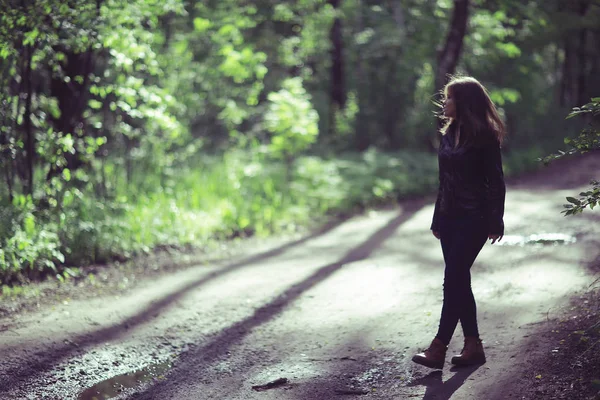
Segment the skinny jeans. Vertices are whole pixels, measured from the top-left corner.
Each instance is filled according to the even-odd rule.
[[[441,340],[444,344],[448,345],[459,321],[462,327],[465,336],[479,337],[476,312],[476,303],[472,291],[470,269],[488,237],[489,229],[489,224],[486,218],[481,214],[451,215],[440,215],[439,233],[445,264],[443,291],[443,303],[437,338]]]

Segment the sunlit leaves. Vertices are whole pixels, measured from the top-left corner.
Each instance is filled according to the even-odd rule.
[[[62,176],[65,181],[68,182],[71,180],[71,172],[68,168],[64,168],[62,172]]]
[[[103,104],[99,101],[93,99],[88,102],[91,109],[97,109],[95,110],[102,108]]]
[[[273,20],[277,21],[288,22],[293,20],[296,16],[292,8],[289,4],[284,3],[280,3],[275,5],[273,13]]]
[[[219,68],[226,76],[232,78],[237,83],[243,83],[254,75],[260,80],[262,79],[268,70],[263,64],[266,60],[266,54],[262,52],[254,52],[250,47],[246,47],[239,51],[235,49],[232,45],[227,45],[222,48],[220,52],[224,59]]]
[[[310,101],[310,97],[304,89],[300,78],[290,78],[283,82],[281,91],[269,93],[268,98],[270,102],[269,108],[265,116],[265,125],[268,131],[272,133],[271,143],[268,148],[272,154],[277,157],[289,158],[311,145],[315,140],[318,134],[318,116]]]
[[[518,90],[509,88],[501,88],[499,89],[494,89],[490,91],[490,96],[494,103],[500,106],[504,106],[507,102],[511,103],[515,103],[520,100],[521,96],[520,92]]]
[[[373,28],[367,28],[364,30],[356,34],[354,39],[357,45],[364,45],[370,42],[373,37],[374,37],[376,32]]]
[[[198,17],[193,20],[195,30],[200,33],[204,32],[209,29],[212,25],[212,23],[207,19]]]
[[[225,104],[222,111],[219,115],[220,119],[226,122],[227,125],[231,127],[241,124],[248,115],[248,111],[243,108],[239,107],[235,101],[230,99]]]
[[[469,26],[469,34],[465,39],[468,51],[472,52],[475,56],[492,56],[494,48],[509,57],[516,57],[520,55],[520,50],[517,45],[508,39],[515,36],[515,30],[512,26],[511,21],[504,12],[499,11],[495,12],[481,10],[470,17]]]
[[[7,58],[8,58],[11,53],[11,48],[5,43],[0,43],[0,58],[6,59]]]
[[[521,55],[521,51],[519,47],[517,47],[514,43],[510,42],[504,43],[500,42],[496,43],[496,48],[497,48],[506,54],[507,57],[512,58],[518,57]]]

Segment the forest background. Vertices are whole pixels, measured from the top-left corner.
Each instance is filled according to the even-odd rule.
[[[574,107],[588,102],[600,93],[600,2],[589,0],[298,0],[292,1],[190,0],[0,0],[0,166],[0,278],[4,291],[27,280],[53,275],[62,280],[80,274],[84,266],[129,257],[158,248],[202,247],[215,240],[293,231],[325,216],[339,215],[409,197],[432,194],[437,187],[437,93],[451,73],[476,76],[489,90],[508,126],[508,138],[503,147],[506,174],[511,175],[542,166],[538,159],[566,145],[563,138],[577,136],[586,119],[564,119]]]

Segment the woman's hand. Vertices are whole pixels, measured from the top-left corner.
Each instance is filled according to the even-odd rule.
[[[489,236],[488,234],[488,239],[492,240],[491,244],[493,244],[502,240],[503,236],[503,235],[494,234],[490,234]]]
[[[439,232],[437,231],[432,230],[433,235],[439,240],[440,238]]]

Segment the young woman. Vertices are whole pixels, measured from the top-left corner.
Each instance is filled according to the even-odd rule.
[[[484,364],[486,360],[478,329],[476,314],[476,305],[471,286],[470,268],[488,238],[492,244],[502,239],[504,232],[503,220],[505,193],[500,147],[506,130],[486,90],[476,79],[469,77],[458,77],[451,80],[444,88],[443,117],[447,122],[441,130],[442,135],[438,155],[440,184],[431,229],[434,236],[440,240],[445,262],[442,311],[438,331],[429,348],[413,357],[414,362],[432,368],[443,369],[447,347],[460,320],[464,335],[464,346],[461,354],[453,357],[451,362],[456,365]]]

